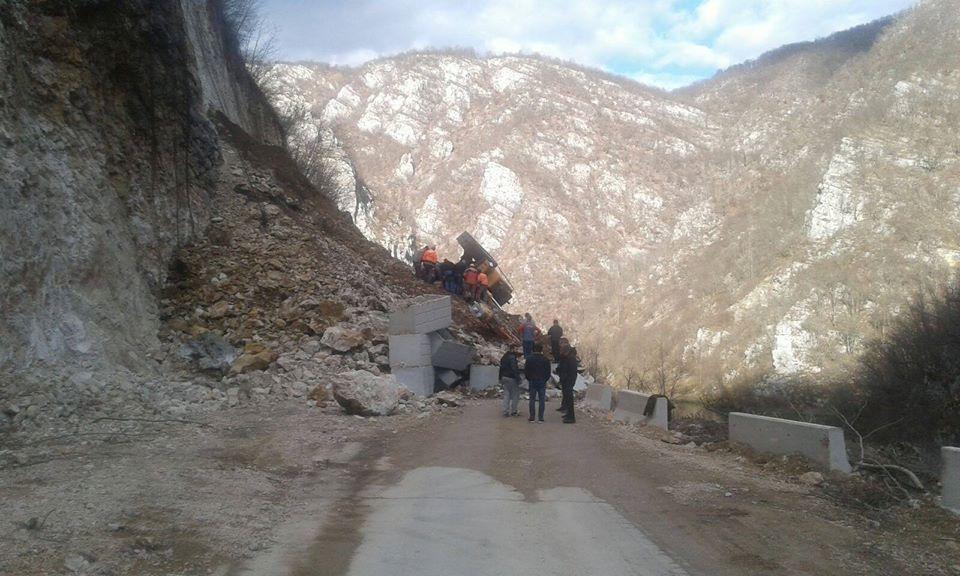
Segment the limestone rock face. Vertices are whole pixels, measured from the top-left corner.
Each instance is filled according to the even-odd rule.
[[[401,396],[401,390],[392,376],[378,376],[366,371],[358,370],[339,374],[333,386],[333,396],[347,413],[365,416],[384,416],[392,414],[398,407]]]

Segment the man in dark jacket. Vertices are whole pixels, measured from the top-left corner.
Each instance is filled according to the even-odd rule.
[[[553,324],[547,331],[550,340],[552,357],[554,362],[559,362],[560,346],[560,342],[563,335],[563,330],[557,319],[554,319]]]
[[[563,423],[575,423],[575,419],[573,389],[576,382],[578,371],[578,361],[576,349],[568,343],[564,343],[560,351],[560,359],[557,370],[560,382],[562,393],[562,397],[563,407],[567,408],[564,414]]]
[[[499,377],[503,390],[503,394],[502,413],[504,417],[518,415],[518,407],[520,395],[519,383],[520,377],[520,373],[518,363],[518,351],[515,346],[509,349],[503,356],[500,362]]]
[[[542,354],[543,346],[540,342],[533,344],[533,353],[527,357],[524,372],[529,384],[529,421],[534,422],[536,414],[537,420],[540,424],[544,421],[546,382],[550,378],[551,370],[550,361]],[[539,409],[535,415],[535,408]]]

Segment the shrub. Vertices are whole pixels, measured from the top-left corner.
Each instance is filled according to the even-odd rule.
[[[863,407],[862,421],[865,429],[885,428],[878,436],[882,439],[945,443],[960,443],[960,286],[954,286],[940,293],[922,292],[897,320],[887,335],[872,342],[863,356],[851,387],[836,403],[851,408],[855,403]]]

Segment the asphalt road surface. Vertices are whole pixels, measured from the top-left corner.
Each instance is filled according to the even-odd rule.
[[[349,492],[337,494],[327,506],[320,526],[303,526],[303,549],[234,573],[248,575],[454,576],[519,575],[602,575],[607,576],[881,574],[889,573],[863,548],[855,530],[809,510],[813,503],[800,489],[772,488],[754,478],[749,466],[730,473],[713,455],[688,453],[649,437],[635,444],[618,437],[617,426],[582,415],[576,425],[564,425],[549,403],[546,424],[528,423],[525,417],[502,418],[494,401],[482,401],[467,407],[463,414],[427,421],[420,428],[387,437],[356,456]]]

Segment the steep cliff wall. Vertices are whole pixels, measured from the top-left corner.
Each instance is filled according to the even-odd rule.
[[[282,132],[265,100],[243,70],[216,1],[32,2],[20,0],[0,4],[0,199],[0,397],[20,383],[45,380],[47,376],[117,366],[138,370],[149,369],[158,326],[156,295],[174,251],[204,232],[211,211],[210,193],[216,183],[221,159],[219,139],[211,117],[218,111],[266,143],[281,142]]]

